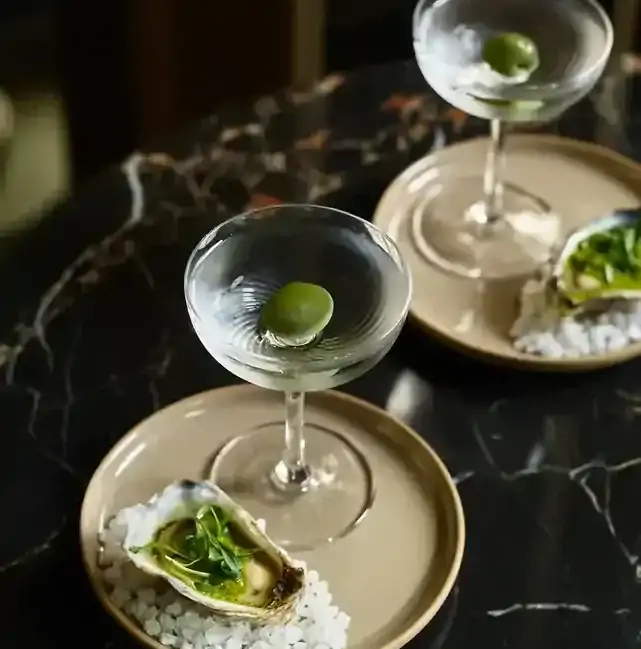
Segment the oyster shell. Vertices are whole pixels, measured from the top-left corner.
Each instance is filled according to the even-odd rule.
[[[207,607],[220,616],[258,622],[284,622],[293,615],[306,582],[305,568],[296,563],[265,534],[252,517],[217,486],[209,482],[194,482],[185,480],[171,484],[149,501],[140,517],[129,526],[124,543],[124,549],[133,563],[144,572],[161,577],[182,595]],[[239,571],[232,576],[216,571],[214,580],[209,574],[191,569],[194,564],[185,559],[179,563],[174,563],[176,545],[172,545],[169,540],[179,538],[174,534],[183,534],[182,539],[191,538],[187,529],[198,530],[195,519],[205,511],[210,514],[208,506],[214,506],[226,519],[225,527],[231,535],[233,546],[246,555],[237,564]],[[210,562],[209,550],[203,560]],[[167,547],[171,545],[173,549],[168,555]],[[226,544],[221,551],[226,554]]]
[[[575,230],[564,243],[553,265],[553,281],[554,289],[570,308],[591,308],[592,303],[620,299],[641,299],[641,209],[618,210],[599,218],[582,228]]]

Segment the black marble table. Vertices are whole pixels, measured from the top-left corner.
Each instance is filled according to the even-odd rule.
[[[182,293],[183,268],[192,246],[215,223],[251,205],[308,200],[335,205],[369,218],[386,184],[413,159],[447,143],[486,131],[486,124],[466,117],[430,94],[413,63],[370,69],[348,76],[331,76],[308,92],[285,92],[245,106],[232,106],[132,156],[121,167],[108,170],[76,196],[46,216],[38,227],[6,245],[0,264],[0,457],[0,643],[3,648],[48,649],[76,646],[97,649],[126,649],[135,646],[95,602],[82,568],[77,538],[79,508],[87,481],[105,453],[135,422],[183,396],[236,381],[207,355],[189,326]],[[409,323],[392,352],[372,372],[344,388],[389,410],[415,427],[443,457],[458,482],[467,518],[468,542],[459,582],[440,614],[410,646],[428,649],[632,648],[641,644],[641,361],[581,377],[526,374],[472,362],[428,339]],[[641,158],[641,82],[610,74],[591,98],[570,111],[559,123],[540,127],[573,137],[600,140]],[[617,98],[625,87],[631,92],[632,108],[627,112]]]

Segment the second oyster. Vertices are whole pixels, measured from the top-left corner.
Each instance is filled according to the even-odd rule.
[[[219,616],[258,622],[285,622],[293,615],[305,584],[305,570],[269,539],[250,515],[213,483],[181,481],[172,484],[151,499],[138,519],[128,527],[124,548],[133,563],[143,571],[163,578],[181,594],[207,607]]]
[[[641,299],[641,209],[619,210],[598,219],[571,234],[566,241],[555,263],[553,275],[558,293],[574,307],[583,306],[594,301],[618,299]]]

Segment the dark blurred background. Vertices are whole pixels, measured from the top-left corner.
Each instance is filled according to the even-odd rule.
[[[210,111],[223,101],[247,98],[293,84],[307,85],[326,73],[412,57],[410,21],[415,0],[217,0],[111,0],[99,4],[78,0],[0,0],[0,231],[7,231],[37,217],[45,204],[56,200],[110,163],[118,161],[139,144]],[[604,4],[628,42],[638,18],[635,0],[608,0]]]

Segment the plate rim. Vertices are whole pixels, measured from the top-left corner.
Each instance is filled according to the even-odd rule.
[[[495,351],[484,346],[468,344],[464,339],[455,337],[447,331],[429,323],[418,315],[411,304],[409,314],[412,321],[418,325],[420,329],[452,348],[474,358],[478,358],[496,365],[542,372],[572,373],[593,371],[628,362],[641,356],[641,342],[635,342],[619,350],[605,354],[557,359],[525,354],[518,352],[519,356],[512,356]],[[540,142],[545,145],[563,149],[572,149],[595,154],[599,157],[605,158],[639,176],[639,191],[641,195],[641,163],[619,152],[597,143],[551,134],[516,133],[510,133],[507,142],[508,153],[515,140],[522,147],[527,147],[529,142]],[[475,143],[489,142],[489,136],[477,136],[456,142],[426,154],[401,171],[387,186],[376,206],[372,219],[373,224],[389,235],[389,223],[382,223],[384,213],[383,209],[391,201],[392,195],[407,183],[427,159],[436,158],[444,151]],[[475,281],[462,278],[461,281]]]
[[[463,506],[457,486],[445,463],[429,443],[407,424],[383,408],[350,394],[336,390],[326,390],[309,394],[318,394],[349,403],[354,407],[364,409],[381,419],[388,421],[420,445],[438,470],[445,487],[441,492],[446,493],[449,501],[448,507],[454,515],[452,528],[453,536],[452,546],[454,550],[450,567],[436,595],[428,607],[401,633],[384,644],[369,649],[399,649],[404,646],[426,627],[441,608],[456,583],[462,564],[466,541],[466,527]],[[88,496],[93,493],[105,468],[135,437],[139,428],[167,411],[191,400],[217,393],[251,391],[270,391],[251,384],[242,383],[205,390],[182,398],[167,405],[134,424],[107,452],[94,471],[84,491],[78,523],[78,528],[81,556],[84,569],[94,594],[103,608],[121,628],[140,643],[152,649],[167,649],[160,642],[148,635],[122,611],[112,603],[105,588],[101,585],[97,570],[92,569],[83,534],[88,516]],[[348,643],[345,649],[352,649]]]

